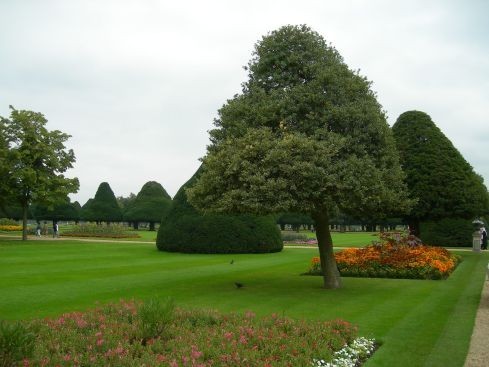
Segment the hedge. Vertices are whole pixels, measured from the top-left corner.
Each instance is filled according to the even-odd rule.
[[[190,253],[263,253],[278,252],[283,249],[282,239],[274,217],[245,215],[203,214],[197,211],[187,200],[185,189],[194,183],[200,173],[200,168],[189,181],[182,186],[174,198],[169,213],[163,220],[158,232],[156,244],[158,249],[164,251]]]
[[[472,247],[472,235],[474,228],[471,220],[456,218],[446,218],[438,221],[433,221],[421,222],[420,227],[420,237],[424,243],[435,246],[462,247]]]

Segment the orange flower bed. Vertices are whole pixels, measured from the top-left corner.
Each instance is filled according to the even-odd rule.
[[[352,248],[343,250],[335,253],[335,257],[340,273],[346,276],[373,277],[402,278],[429,279],[445,279],[452,273],[460,261],[460,257],[449,253],[445,248],[429,246],[420,244],[412,246],[401,243],[397,243],[390,239],[381,244],[375,244],[362,248]],[[311,260],[309,274],[321,274],[320,258],[316,257]]]

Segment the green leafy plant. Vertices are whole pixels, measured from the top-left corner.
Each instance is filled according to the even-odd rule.
[[[7,367],[14,366],[23,359],[30,357],[36,336],[30,331],[28,327],[21,323],[17,322],[10,322],[2,320],[0,322],[0,367]]]
[[[140,306],[138,310],[138,316],[141,322],[142,342],[144,345],[149,340],[153,338],[162,337],[167,329],[168,330],[174,316],[175,308],[175,304],[173,300],[169,299],[164,302],[157,298],[152,298]]]

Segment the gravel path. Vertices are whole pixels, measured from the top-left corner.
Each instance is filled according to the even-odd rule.
[[[473,331],[471,339],[469,351],[465,363],[464,367],[485,367],[489,366],[489,280],[486,280],[482,293]]]

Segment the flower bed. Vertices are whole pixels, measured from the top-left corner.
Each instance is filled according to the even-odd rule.
[[[22,226],[16,225],[0,225],[0,231],[8,231],[6,232],[15,231],[22,231]]]
[[[65,314],[55,319],[34,320],[28,324],[28,328],[36,337],[27,339],[31,344],[29,349],[22,343],[22,350],[29,350],[31,354],[22,356],[23,366],[70,366],[79,365],[102,366],[112,365],[116,366],[153,365],[174,367],[179,366],[310,366],[314,361],[331,362],[341,354],[346,345],[352,345],[357,338],[357,329],[349,323],[341,320],[325,322],[299,321],[273,315],[259,320],[250,311],[243,315],[231,314],[221,314],[215,311],[185,310],[174,308],[172,303],[161,303],[155,299],[144,304],[123,301],[83,313],[77,312]]]
[[[335,257],[339,271],[342,276],[389,278],[430,279],[445,279],[452,273],[461,260],[459,256],[451,254],[445,248],[423,245],[415,236],[400,236],[396,239],[389,234],[381,235],[381,242],[373,244],[363,248],[350,248],[335,253]],[[310,270],[305,274],[321,275],[321,267],[319,257],[311,259]]]
[[[63,231],[60,236],[67,237],[84,237],[107,238],[139,238],[140,236],[135,233],[128,233],[127,228],[122,226],[116,225],[107,226],[103,225],[87,224],[73,226],[70,230]]]

